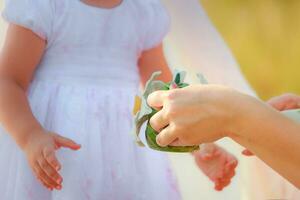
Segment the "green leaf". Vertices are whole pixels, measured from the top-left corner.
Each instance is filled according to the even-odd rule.
[[[145,146],[142,142],[139,137],[140,131],[143,124],[150,119],[150,116],[153,111],[153,110],[147,103],[147,99],[150,94],[155,91],[160,90],[168,90],[169,86],[165,83],[161,81],[155,80],[161,73],[162,72],[154,72],[146,84],[145,89],[141,98],[141,103],[140,110],[135,116],[134,121],[135,125],[134,128],[134,132],[135,140],[139,146]]]
[[[175,81],[173,81],[177,84],[175,85],[179,85],[181,83],[180,80],[180,74],[178,74],[180,73],[176,74]]]
[[[186,83],[182,83],[178,85],[179,88],[183,88],[188,86],[190,85]]]

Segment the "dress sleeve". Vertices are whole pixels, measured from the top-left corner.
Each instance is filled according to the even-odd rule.
[[[2,16],[7,22],[21,26],[30,30],[36,34],[43,39],[47,40],[51,32],[52,28],[53,10],[51,0],[4,0],[5,6],[3,11]]]
[[[149,17],[147,25],[147,30],[145,35],[143,48],[144,50],[148,50],[157,46],[161,43],[169,31],[170,27],[170,17],[166,10],[160,1],[155,1],[150,3],[149,8]]]

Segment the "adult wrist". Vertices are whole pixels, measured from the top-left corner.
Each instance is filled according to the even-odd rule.
[[[265,103],[253,97],[246,95],[242,94],[237,101],[236,111],[234,116],[230,132],[228,133],[228,137],[232,138],[234,140],[241,140],[253,137],[253,134],[255,134],[255,127],[261,124],[261,122],[266,120],[268,117],[271,110]]]

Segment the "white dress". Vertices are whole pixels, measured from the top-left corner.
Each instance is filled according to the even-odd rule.
[[[117,7],[110,9],[98,8],[87,5],[78,0],[7,0],[2,16],[9,22],[28,28],[47,41],[47,46],[43,57],[36,71],[28,92],[28,97],[32,111],[40,123],[48,130],[53,131],[74,140],[82,145],[82,149],[76,152],[65,149],[60,150],[56,153],[63,166],[61,172],[64,179],[62,190],[51,192],[44,188],[36,179],[28,165],[24,155],[12,139],[4,130],[0,130],[0,200],[112,200],[116,199],[129,200],[147,200],[164,199],[176,200],[181,198],[177,188],[177,184],[170,169],[166,154],[138,147],[130,134],[132,127],[132,117],[131,113],[134,97],[137,92],[139,81],[137,62],[142,51],[154,47],[160,43],[168,31],[169,25],[169,17],[159,0],[125,0]]]

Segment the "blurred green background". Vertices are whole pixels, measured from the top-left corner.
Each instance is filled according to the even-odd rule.
[[[240,65],[243,72],[251,84],[260,96],[264,99],[286,92],[291,92],[300,93],[300,0],[200,0],[211,19],[230,47]]]

